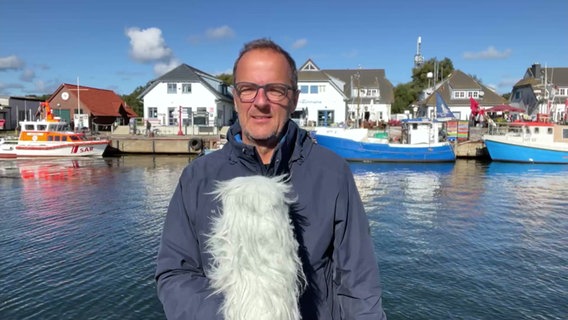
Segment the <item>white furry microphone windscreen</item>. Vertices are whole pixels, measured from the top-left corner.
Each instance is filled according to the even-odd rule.
[[[254,319],[261,320],[292,320],[301,319],[298,302],[305,280],[300,259],[298,255],[298,245],[289,213],[290,206],[296,199],[290,196],[291,187],[282,176],[278,177],[252,176],[248,177],[238,177],[227,181],[219,182],[214,193],[221,204],[219,215],[214,218],[212,231],[208,238],[207,247],[213,258],[212,271],[210,275],[210,283],[215,292],[223,294],[224,300],[220,310],[226,320]]]

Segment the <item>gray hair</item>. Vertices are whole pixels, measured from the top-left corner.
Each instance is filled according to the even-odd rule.
[[[292,87],[297,91],[298,73],[295,61],[288,52],[279,45],[267,38],[261,38],[259,39],[253,40],[247,43],[245,43],[239,54],[239,55],[234,64],[233,69],[233,81],[235,84],[236,76],[237,66],[244,54],[251,51],[259,49],[265,49],[272,50],[283,55],[288,62],[290,69],[292,77],[291,76]]]

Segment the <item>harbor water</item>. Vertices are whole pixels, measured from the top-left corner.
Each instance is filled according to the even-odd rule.
[[[351,167],[368,214],[383,286],[383,303],[388,319],[568,319],[568,165],[533,165],[459,160],[455,163],[435,164],[376,164],[352,163]],[[125,156],[120,158],[37,160],[0,160],[0,319],[165,319],[153,279],[157,249],[167,206],[181,171],[192,159],[184,156]]]

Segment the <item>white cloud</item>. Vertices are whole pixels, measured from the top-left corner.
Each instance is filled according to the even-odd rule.
[[[155,64],[154,67],[154,73],[158,76],[160,76],[170,71],[180,65],[182,63],[178,60],[176,59],[172,59],[166,62],[160,62]]]
[[[23,68],[24,64],[23,60],[14,55],[9,56],[5,57],[0,57],[0,71],[9,70],[18,70],[22,68]]]
[[[496,59],[503,59],[508,57],[511,55],[512,51],[511,49],[506,49],[502,51],[498,51],[495,47],[491,46],[489,46],[486,50],[478,52],[466,52],[463,54],[463,58],[467,60]]]
[[[292,45],[292,48],[297,49],[304,47],[308,44],[308,40],[304,38],[296,40]]]
[[[130,51],[132,58],[137,61],[145,63],[146,62],[167,61],[172,58],[172,51],[166,44],[162,36],[162,31],[158,28],[152,28],[142,29],[135,27],[127,29],[125,33],[130,39]]]
[[[234,37],[235,33],[230,27],[225,25],[217,28],[214,28],[206,30],[206,36],[207,38],[216,40],[217,39],[223,39],[230,38]]]
[[[349,51],[344,53],[343,56],[347,58],[354,58],[358,56],[359,54],[358,50],[354,49],[352,49]]]
[[[31,69],[25,69],[20,76],[20,80],[27,82],[31,82],[35,77],[35,71]]]

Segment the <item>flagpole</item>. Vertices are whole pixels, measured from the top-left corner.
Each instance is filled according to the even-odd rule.
[[[80,107],[80,100],[79,77],[77,77],[77,105],[78,103],[77,108],[78,115],[80,115],[81,112]]]

